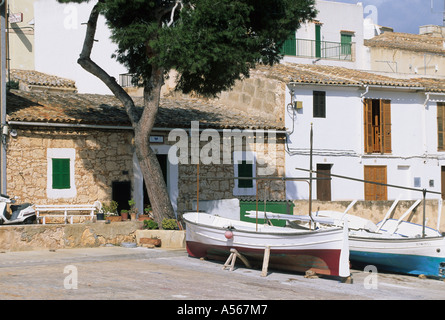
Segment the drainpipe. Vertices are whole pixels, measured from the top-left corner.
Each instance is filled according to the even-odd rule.
[[[426,123],[426,112],[430,98],[430,92],[426,93],[426,99],[423,106],[422,113],[422,125],[423,143],[423,147],[425,156],[427,156],[428,152],[427,146],[427,142]]]
[[[0,51],[1,60],[0,63],[1,72],[0,91],[0,129],[1,127],[0,136],[0,194],[7,194],[6,185],[6,143],[6,139],[3,133],[4,126],[6,125],[6,22],[7,24],[6,15],[6,5],[5,0],[0,0]]]

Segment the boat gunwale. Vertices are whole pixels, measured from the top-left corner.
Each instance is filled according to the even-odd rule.
[[[306,235],[323,234],[343,232],[343,228],[339,227],[334,227],[331,229],[325,229],[311,230],[299,232],[265,232],[252,230],[252,231],[247,230],[243,230],[233,229],[233,231],[236,231],[251,234],[273,235],[280,236],[286,235],[287,236],[297,236]],[[193,221],[187,219],[184,213],[184,219],[186,222],[196,226],[205,227],[213,229],[225,231],[230,230],[229,228],[220,227],[201,223]],[[220,218],[230,220],[230,219],[219,217]],[[238,220],[233,220],[236,221]],[[242,222],[244,221],[239,221]],[[248,223],[250,222],[245,222]],[[280,227],[275,227],[278,228]]]
[[[417,238],[408,237],[394,238],[383,238],[364,237],[349,235],[349,239],[352,240],[360,240],[376,242],[386,241],[397,242],[408,242],[425,241],[425,240],[429,241],[440,240],[445,240],[445,237],[441,236],[433,237],[429,237],[421,238],[423,237]]]

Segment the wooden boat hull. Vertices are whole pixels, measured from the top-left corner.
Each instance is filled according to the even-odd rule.
[[[350,258],[352,265],[358,267],[375,266],[377,270],[414,275],[421,275],[445,278],[445,240],[443,237],[423,238],[379,238],[375,239],[366,237],[360,237],[350,236]]]
[[[187,250],[190,256],[199,258],[206,257],[210,259],[225,261],[230,256],[230,249],[235,249],[244,256],[252,263],[257,263],[261,266],[263,260],[265,248],[270,247],[269,268],[298,272],[305,272],[310,270],[322,275],[345,277],[350,276],[349,265],[349,255],[347,231],[337,228],[316,231],[298,230],[277,227],[261,226],[257,230],[255,224],[226,219],[205,214],[190,213],[184,215],[186,226],[186,240]],[[226,238],[226,233],[229,229],[233,235],[230,239]]]

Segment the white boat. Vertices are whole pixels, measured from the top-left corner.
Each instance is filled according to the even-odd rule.
[[[340,212],[325,211],[314,214],[321,217],[335,219],[342,217],[347,218],[349,230],[350,259],[353,266],[360,268],[368,266],[375,266],[378,270],[406,274],[445,278],[445,239],[439,231],[403,220],[385,219],[376,226],[372,221],[362,218]]]
[[[183,215],[186,225],[186,240],[187,250],[190,256],[199,258],[206,257],[210,259],[224,260],[229,257],[231,249],[235,249],[248,260],[262,262],[266,247],[270,247],[269,268],[300,272],[313,271],[318,274],[339,277],[350,277],[348,235],[347,228],[328,228],[315,231],[307,229],[296,229],[263,225],[224,218],[206,213],[191,212]]]
[[[398,220],[386,218],[377,225],[370,220],[341,212],[331,211],[319,211],[313,213],[313,217],[275,214],[270,212],[261,212],[256,216],[260,219],[282,219],[290,221],[295,221],[302,225],[312,222],[317,223],[319,227],[343,226],[343,221],[348,221],[350,260],[353,267],[362,268],[369,266],[375,266],[377,270],[397,273],[445,278],[445,239],[439,231],[427,227],[402,220],[405,214]],[[254,218],[255,214],[251,212],[247,217]]]

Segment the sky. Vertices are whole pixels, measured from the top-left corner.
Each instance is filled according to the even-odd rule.
[[[394,28],[394,32],[401,32],[419,34],[419,26],[434,24],[432,25],[443,25],[444,15],[444,6],[445,0],[327,0],[331,1],[349,3],[355,3],[362,2],[365,10],[365,18],[370,15],[378,20],[376,23],[383,26]]]

